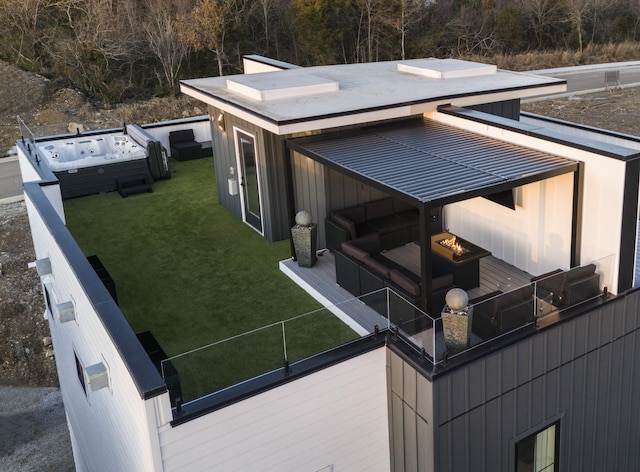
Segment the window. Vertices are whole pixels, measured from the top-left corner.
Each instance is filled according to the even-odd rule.
[[[79,380],[85,394],[86,396],[86,386],[85,382],[84,369],[81,363],[78,358],[77,354],[74,353],[77,373]]]
[[[517,442],[515,447],[516,465],[515,472],[557,472],[559,436],[559,424],[558,422]]]

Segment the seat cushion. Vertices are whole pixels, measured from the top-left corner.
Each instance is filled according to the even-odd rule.
[[[378,259],[371,256],[366,256],[363,261],[364,265],[368,267],[374,272],[386,278],[389,278],[391,269],[390,267]]]
[[[363,260],[371,254],[369,252],[355,245],[350,242],[342,242],[341,247],[342,251],[346,254],[361,262],[365,262]]]
[[[390,280],[394,283],[404,291],[413,297],[420,296],[420,285],[403,273],[396,269],[390,270]]]

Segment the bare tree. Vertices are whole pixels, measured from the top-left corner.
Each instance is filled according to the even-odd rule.
[[[38,37],[38,28],[42,12],[51,4],[50,0],[3,0],[0,4],[0,30],[4,38],[17,37],[17,43],[11,44],[10,48],[15,52],[16,61],[25,60],[29,62],[33,62],[37,59],[34,47]]]
[[[109,100],[111,95],[118,92],[117,88],[127,87],[126,78],[119,73],[123,64],[131,64],[135,57],[139,57],[139,41],[127,21],[123,23],[111,3],[100,0],[59,0],[55,5],[61,15],[60,20],[67,20],[47,40],[48,51],[53,61],[54,72],[73,81],[78,86],[93,94]],[[118,87],[113,86],[115,82],[120,83]]]
[[[533,31],[537,41],[537,47],[542,49],[544,42],[545,32],[549,30],[562,6],[562,3],[555,0],[520,0],[520,7],[528,16],[531,22]]]
[[[145,6],[147,13],[142,24],[148,46],[158,59],[161,65],[164,79],[175,95],[177,88],[178,77],[183,61],[189,50],[189,45],[180,39],[177,16],[179,12],[185,10],[185,0],[179,0],[172,2],[164,0],[145,0]]]
[[[582,53],[584,45],[583,36],[584,25],[592,11],[594,0],[565,0],[565,6],[567,14],[567,19],[571,24],[574,30],[576,31],[578,39],[578,48],[580,53]]]
[[[223,75],[223,69],[225,57],[225,37],[233,22],[240,13],[234,0],[198,0],[195,6],[189,13],[179,16],[178,33],[182,41],[191,46],[197,51],[205,49],[215,53],[219,75]]]

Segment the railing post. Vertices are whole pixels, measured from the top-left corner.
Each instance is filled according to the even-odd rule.
[[[289,364],[287,349],[286,340],[286,336],[285,323],[283,320],[281,323],[282,335],[283,343],[284,365],[283,364],[285,375],[288,375],[290,371]]]

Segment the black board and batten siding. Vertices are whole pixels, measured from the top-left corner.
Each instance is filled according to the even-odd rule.
[[[234,138],[234,127],[255,136],[258,163],[261,171],[259,176],[260,180],[261,198],[264,237],[272,242],[289,238],[289,217],[287,209],[286,185],[282,138],[274,135],[262,129],[257,126],[232,115],[225,114],[225,132],[220,131],[215,122],[220,111],[213,107],[209,107],[209,112],[214,124],[212,131],[213,150],[219,203],[242,220],[241,195],[230,195],[228,180],[231,176],[230,168],[234,168],[236,179],[238,174],[235,143]]]
[[[640,291],[635,291],[567,321],[553,325],[537,334],[476,361],[436,377],[431,381],[433,392],[425,391],[425,377],[396,355],[395,362],[389,362],[393,404],[390,411],[392,470],[478,471],[487,472],[515,470],[515,442],[559,421],[560,429],[558,470],[603,471],[640,471],[640,401],[640,376],[636,374],[640,359]],[[431,459],[424,450],[425,441],[433,436],[435,447]],[[429,421],[430,410],[421,405],[432,400],[433,421]]]

